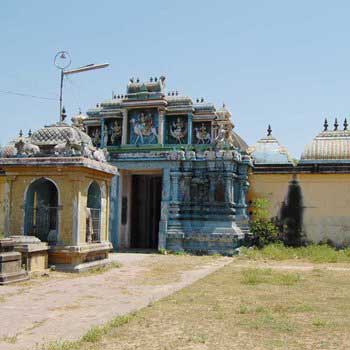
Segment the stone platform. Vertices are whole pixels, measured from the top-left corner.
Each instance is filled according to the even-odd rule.
[[[4,285],[16,282],[27,280],[29,278],[27,272],[22,269],[22,262],[21,253],[14,251],[14,241],[11,239],[4,239],[0,241],[0,285]]]

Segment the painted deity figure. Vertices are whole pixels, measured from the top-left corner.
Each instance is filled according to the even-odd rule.
[[[144,145],[145,138],[147,138],[147,142],[145,143],[156,143],[158,138],[158,136],[156,128],[153,123],[152,113],[148,113],[146,116],[142,111],[137,121],[134,117],[130,121],[135,137],[134,144],[137,144],[139,142]]]
[[[204,124],[203,122],[200,128],[195,128],[197,143],[198,144],[207,144],[211,142],[211,138],[210,133]]]
[[[111,140],[112,144],[116,144],[118,140],[122,135],[122,127],[118,122],[117,120],[116,120],[113,125],[112,129]]]
[[[99,146],[100,144],[101,135],[100,130],[101,129],[97,128],[92,132],[92,141],[95,146]]]
[[[232,125],[228,124],[227,125],[221,124],[218,130],[218,133],[216,138],[215,139],[215,143],[219,146],[233,146],[234,142],[233,143],[232,129]]]
[[[176,122],[173,122],[170,128],[170,133],[171,135],[179,144],[186,143],[185,138],[187,134],[187,129],[185,124],[182,118],[178,117]]]

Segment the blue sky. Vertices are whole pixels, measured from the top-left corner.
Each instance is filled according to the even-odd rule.
[[[2,0],[0,6],[0,36],[1,42],[0,69],[0,115],[1,121],[0,144],[6,144],[22,128],[25,132],[56,121],[58,117],[58,104],[51,100],[43,100],[6,94],[1,91],[12,91],[47,97],[58,97],[59,73],[52,63],[55,52],[68,49],[72,57],[72,67],[97,62],[108,62],[112,65],[108,69],[72,76],[65,86],[64,104],[70,117],[81,108],[83,112],[103,100],[110,98],[112,91],[123,95],[128,79],[132,76],[147,80],[152,76],[166,75],[167,88],[195,98],[202,97],[219,106],[224,102],[232,112],[236,131],[251,145],[264,135],[268,124],[272,124],[273,134],[298,158],[304,147],[322,128],[324,117],[341,120],[349,116],[350,48],[350,2],[346,1],[203,1],[151,1],[64,1],[34,1]]]

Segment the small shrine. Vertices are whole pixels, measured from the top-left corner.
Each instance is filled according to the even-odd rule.
[[[84,271],[95,266],[108,263],[108,253],[112,247],[109,241],[109,221],[110,187],[111,180],[117,173],[117,168],[107,163],[107,153],[94,147],[91,139],[82,129],[82,115],[72,118],[73,125],[62,122],[44,127],[25,136],[20,131],[20,135],[2,150],[0,161],[0,211],[4,213],[3,228],[4,236],[16,236],[18,250],[27,256],[27,265],[34,262],[33,258],[39,248],[38,242],[28,242],[17,238],[21,235],[34,237],[48,245],[48,265],[55,265],[56,269],[74,272]],[[45,255],[40,258],[45,264]]]

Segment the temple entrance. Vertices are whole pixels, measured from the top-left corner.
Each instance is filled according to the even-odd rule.
[[[41,178],[32,183],[28,188],[25,201],[25,217],[24,234],[36,236],[42,241],[47,242],[50,234],[53,237],[57,237],[58,233],[58,191],[54,183],[44,178]]]
[[[162,184],[162,180],[161,176],[149,175],[132,175],[132,211],[130,248],[153,249],[158,249],[158,241],[159,227]]]

